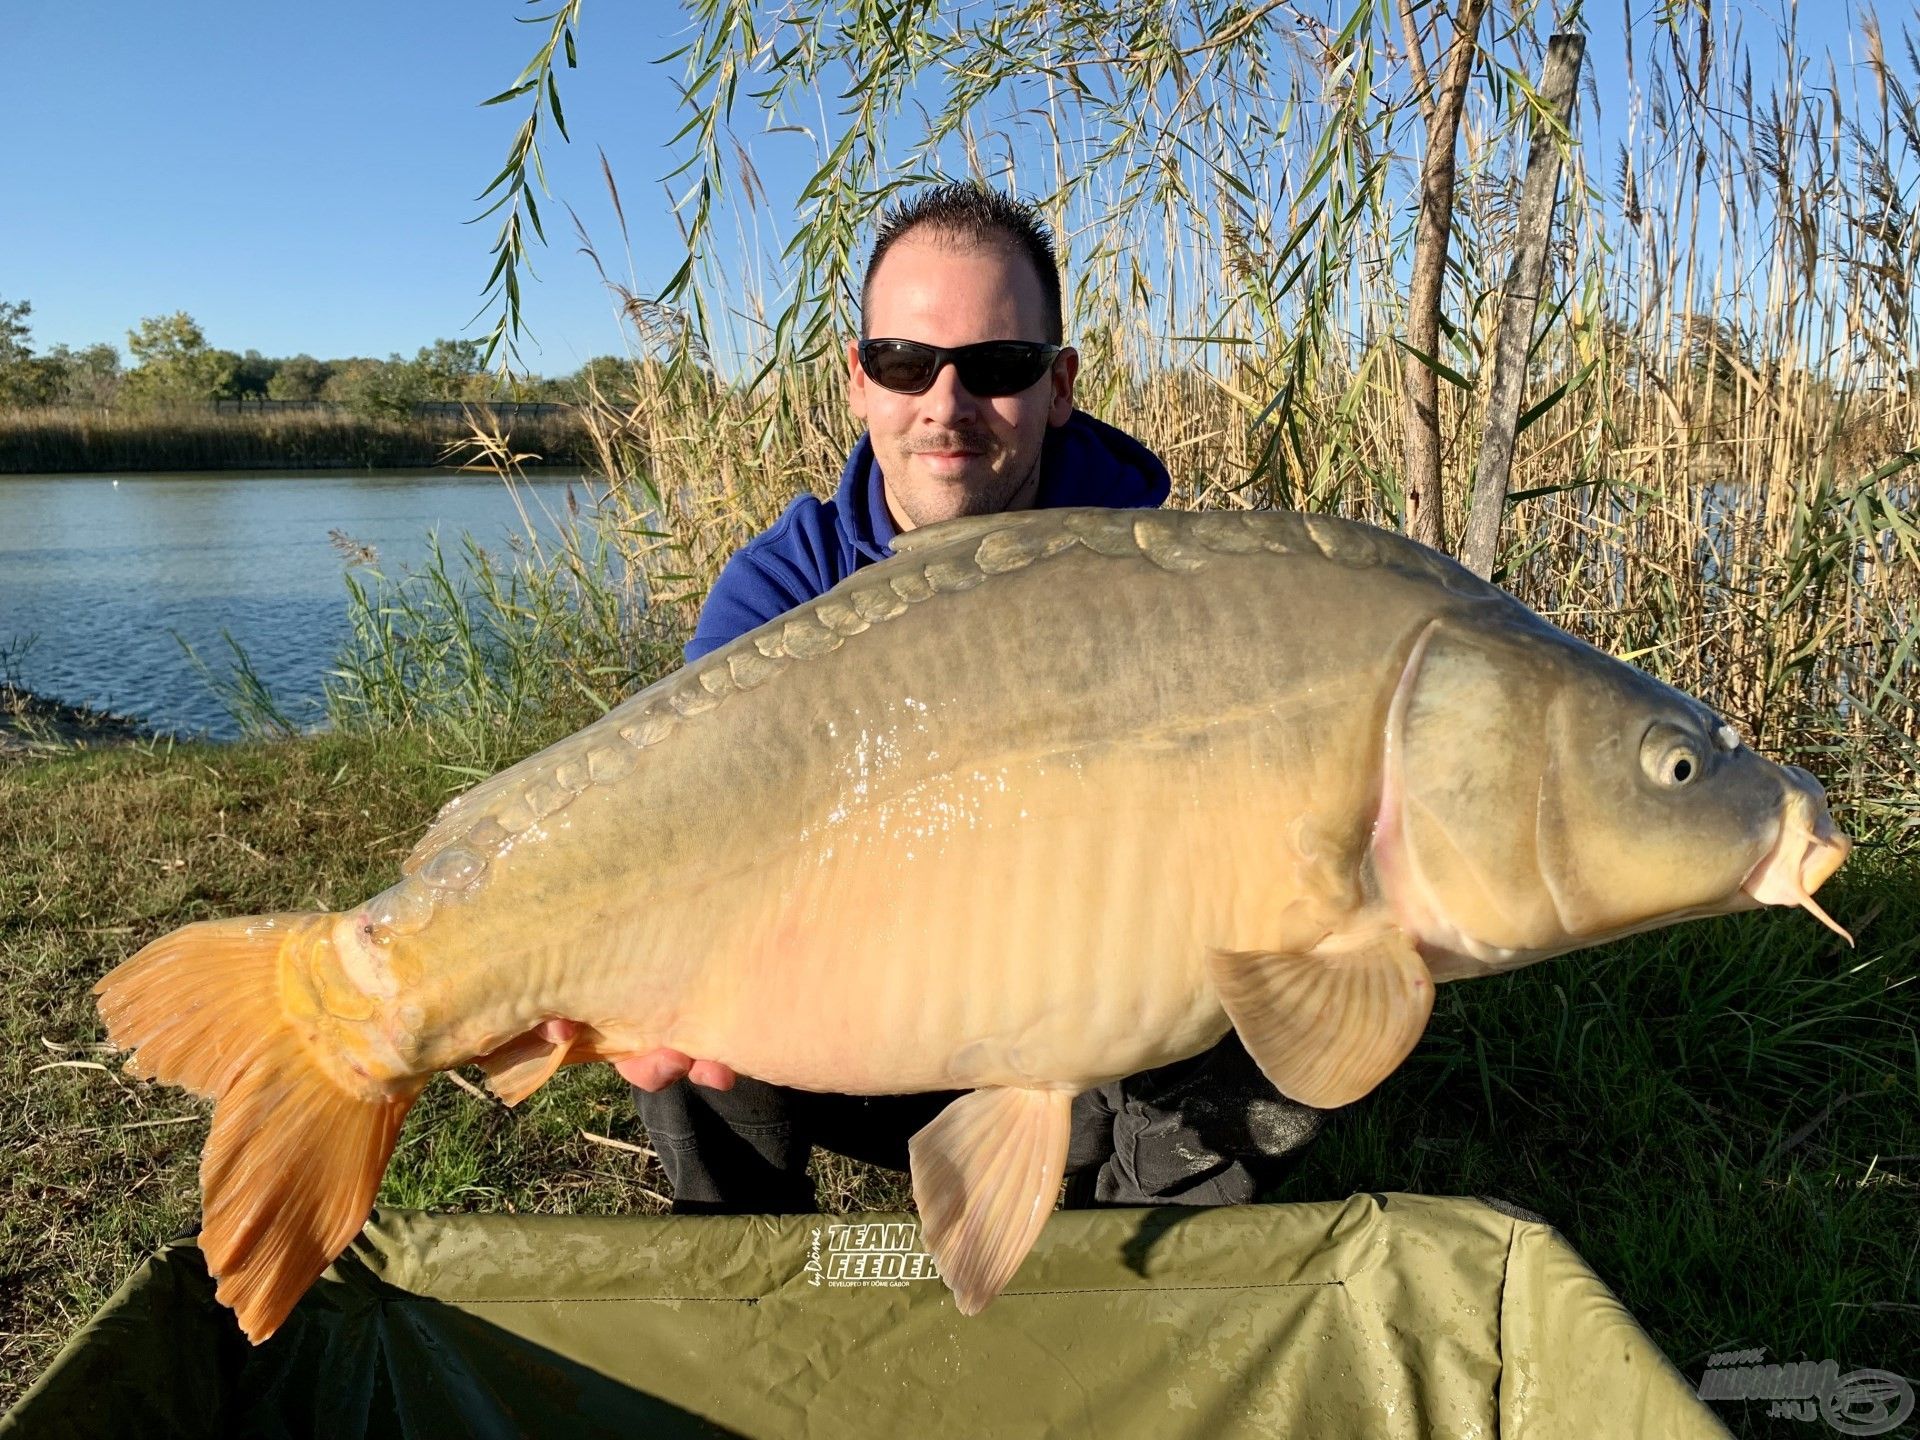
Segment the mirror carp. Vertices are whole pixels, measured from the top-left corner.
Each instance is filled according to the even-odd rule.
[[[94,987],[110,1037],[149,1076],[217,1102],[202,1160],[203,1250],[224,1301],[256,1344],[271,1333],[363,1224],[408,1108],[434,1073],[477,1061],[506,1103],[526,1098],[561,1066],[669,1047],[777,1084],[846,1094],[969,1089],[911,1141],[912,1183],[927,1246],[963,1313],[977,1313],[1008,1283],[1057,1200],[1077,1091],[1206,1050],[1233,1028],[1280,1092],[1323,1108],[1363,1097],[1402,1062],[1427,1026],[1436,983],[1492,974],[1651,927],[1765,904],[1804,907],[1849,851],[1811,774],[1758,756],[1707,706],[1582,643],[1440,554],[1373,527],[1310,514],[1064,509],[969,518],[906,533],[892,558],[640,691],[593,724],[455,798],[435,819],[392,888],[347,911],[192,923],[149,944]]]

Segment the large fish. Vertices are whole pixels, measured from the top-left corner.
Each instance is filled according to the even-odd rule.
[[[1380,530],[1313,515],[1058,510],[959,520],[901,536],[894,557],[645,689],[586,729],[476,787],[444,808],[390,889],[350,911],[198,922],[151,943],[95,987],[110,1035],[143,1073],[217,1101],[202,1164],[203,1249],[220,1297],[259,1342],[362,1225],[408,1107],[434,1073],[477,1060],[509,1104],[535,1091],[562,1064],[670,1047],[782,1085],[852,1094],[971,1089],[912,1139],[913,1185],[928,1247],[963,1312],[977,1313],[1012,1276],[1056,1200],[1077,1091],[1205,1050],[1232,1028],[1281,1092],[1320,1107],[1364,1096],[1406,1057],[1427,1024],[1437,982],[1488,974],[1676,920],[1778,903],[1821,912],[1810,896],[1847,855],[1813,776],[1760,758],[1705,706],[1576,640],[1444,557]]]

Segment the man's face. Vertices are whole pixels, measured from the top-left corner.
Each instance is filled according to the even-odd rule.
[[[993,513],[1032,505],[1045,430],[1065,423],[1071,413],[1077,354],[1064,350],[1041,380],[1017,395],[987,399],[972,396],[960,383],[953,365],[943,365],[927,393],[906,396],[875,385],[859,364],[857,344],[849,344],[850,409],[867,426],[895,523],[903,530],[965,515]],[[873,277],[865,316],[867,337],[911,340],[946,348],[993,340],[1047,341],[1044,301],[1039,279],[1026,257],[997,247],[980,248],[930,232],[913,231],[890,247]]]

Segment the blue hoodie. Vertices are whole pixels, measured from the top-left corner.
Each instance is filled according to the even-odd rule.
[[[862,436],[848,461],[834,499],[824,502],[809,494],[796,498],[773,525],[733,555],[712,586],[684,655],[689,663],[773,618],[820,595],[860,568],[890,557],[897,529],[885,502],[880,471],[867,435]],[[1043,445],[1040,478],[1034,508],[1085,506],[1156,509],[1166,500],[1171,485],[1165,466],[1138,441],[1114,427],[1075,410],[1064,425],[1048,429]]]

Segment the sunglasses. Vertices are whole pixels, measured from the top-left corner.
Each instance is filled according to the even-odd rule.
[[[884,389],[913,396],[930,390],[942,366],[951,362],[961,385],[976,398],[1000,398],[1024,391],[1042,378],[1064,347],[1045,343],[1008,340],[982,342],[949,349],[903,339],[868,339],[857,347],[861,366],[868,378]]]

